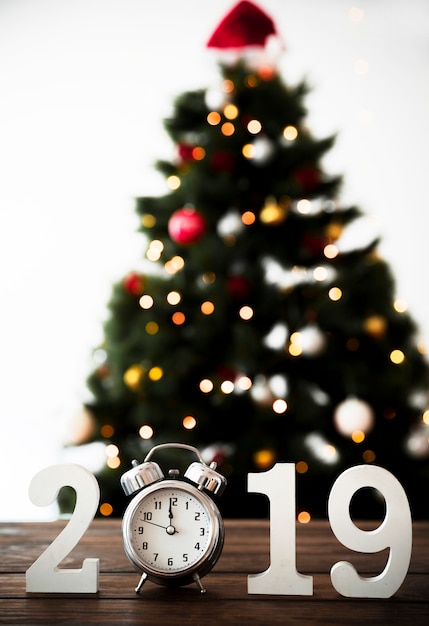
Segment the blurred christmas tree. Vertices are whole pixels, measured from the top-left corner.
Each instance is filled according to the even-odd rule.
[[[240,2],[213,33],[208,45],[221,51],[235,49],[235,55],[220,61],[219,91],[203,90],[181,94],[165,126],[178,151],[172,162],[158,162],[170,190],[164,197],[139,197],[136,206],[146,238],[146,271],[132,272],[114,287],[103,345],[96,352],[96,367],[88,382],[94,400],[87,406],[94,422],[89,440],[103,440],[109,452],[105,469],[99,475],[103,502],[113,506],[113,515],[121,515],[125,504],[118,480],[134,458],[141,462],[149,449],[157,443],[173,441],[193,444],[228,477],[228,487],[220,503],[224,515],[241,517],[265,514],[266,499],[246,493],[247,473],[267,470],[276,462],[296,462],[298,508],[320,518],[326,515],[326,498],[335,477],[350,465],[373,462],[392,471],[408,491],[414,516],[428,515],[429,507],[423,489],[428,483],[428,368],[416,342],[414,321],[396,304],[392,276],[386,263],[376,254],[377,239],[360,246],[345,246],[361,212],[355,207],[342,207],[337,198],[341,178],[326,175],[320,161],[333,144],[333,138],[316,140],[305,126],[305,85],[285,86],[274,65],[263,60],[270,37],[277,34],[272,20],[251,2]],[[377,498],[356,502],[356,513],[368,518],[379,513]]]

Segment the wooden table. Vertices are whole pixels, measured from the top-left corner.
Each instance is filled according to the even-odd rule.
[[[225,520],[226,534],[224,550],[214,569],[203,580],[208,593],[201,595],[194,584],[173,590],[147,582],[138,596],[133,591],[140,577],[129,563],[123,551],[119,520],[95,520],[78,545],[61,566],[80,568],[84,557],[100,557],[100,591],[96,594],[26,594],[25,572],[64,526],[66,522],[0,524],[0,624],[97,624],[104,626],[112,624],[150,624],[174,626],[183,624],[204,625],[280,624],[321,625],[379,624],[384,625],[427,624],[429,617],[429,522],[415,522],[413,528],[413,552],[409,572],[399,591],[389,600],[350,599],[341,597],[331,585],[329,572],[332,565],[342,559],[351,561],[362,575],[374,575],[384,568],[387,554],[368,555],[351,553],[337,542],[326,522],[314,521],[297,527],[297,570],[314,577],[314,596],[247,595],[247,574],[264,571],[269,565],[269,524],[262,520]]]

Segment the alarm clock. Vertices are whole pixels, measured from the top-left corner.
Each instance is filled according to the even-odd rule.
[[[226,478],[216,471],[216,463],[206,464],[197,448],[186,444],[164,443],[153,447],[140,465],[135,459],[130,470],[121,476],[121,485],[126,495],[134,495],[123,516],[122,531],[125,552],[132,565],[143,574],[135,590],[138,594],[146,580],[168,586],[180,586],[195,582],[202,594],[206,592],[200,580],[214,567],[222,551],[224,540],[224,524],[217,505],[208,494],[221,495],[226,486]],[[191,451],[199,460],[191,463],[180,480],[178,469],[169,469],[167,479],[158,463],[151,459],[156,452],[166,448],[176,448]]]

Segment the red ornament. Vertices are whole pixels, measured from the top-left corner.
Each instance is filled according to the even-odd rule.
[[[141,274],[134,272],[130,272],[123,280],[123,287],[129,294],[134,295],[142,295],[144,288],[144,282],[143,277]]]
[[[172,240],[181,245],[187,245],[194,244],[202,238],[206,232],[207,228],[207,224],[203,215],[193,208],[189,207],[185,207],[174,212],[170,218],[168,225],[168,231]]]
[[[218,150],[213,154],[210,162],[213,170],[217,172],[231,172],[234,166],[235,162],[234,156],[230,151],[224,150]]]
[[[238,49],[250,46],[264,47],[267,39],[271,35],[275,35],[276,31],[274,23],[272,19],[256,5],[246,0],[242,0],[227,14],[212,34],[207,44],[207,48],[213,48],[224,49],[233,48]]]
[[[246,277],[238,275],[233,275],[228,278],[228,290],[232,298],[236,300],[240,300],[244,299],[248,297],[251,291],[251,283]]]
[[[296,170],[293,174],[294,179],[298,182],[303,192],[310,192],[314,190],[320,183],[320,171],[317,167],[313,166],[309,166]]]
[[[188,161],[193,159],[193,154],[194,146],[189,144],[184,143],[180,143],[179,145],[178,143],[178,152],[179,156],[182,161]]]

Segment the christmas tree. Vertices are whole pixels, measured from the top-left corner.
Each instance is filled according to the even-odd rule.
[[[346,247],[343,240],[361,215],[359,208],[342,206],[339,196],[341,177],[326,174],[321,160],[334,143],[334,138],[315,139],[305,124],[306,84],[285,85],[273,62],[267,63],[268,42],[277,35],[272,19],[250,2],[240,2],[223,20],[207,44],[219,52],[219,88],[182,93],[165,125],[176,149],[171,160],[156,163],[168,183],[168,192],[163,197],[143,197],[136,199],[144,241],[145,269],[128,273],[113,289],[103,343],[95,352],[95,365],[87,383],[94,399],[86,406],[92,417],[92,432],[86,441],[103,441],[109,451],[105,468],[98,474],[105,511],[120,516],[126,503],[120,487],[120,477],[135,458],[141,463],[149,450],[158,443],[181,442],[198,446],[207,462],[215,461],[229,482],[220,504],[226,518],[266,515],[266,499],[246,492],[247,473],[267,470],[278,462],[296,462],[298,511],[307,511],[313,517],[325,517],[327,495],[335,478],[352,464],[375,463],[391,471],[406,488],[415,517],[429,514],[429,504],[421,496],[428,479],[428,369],[422,349],[417,345],[413,320],[395,301],[395,285],[388,265],[377,253],[378,239],[369,240],[364,246]],[[355,500],[356,513],[366,518],[379,514],[382,504],[376,496]]]

